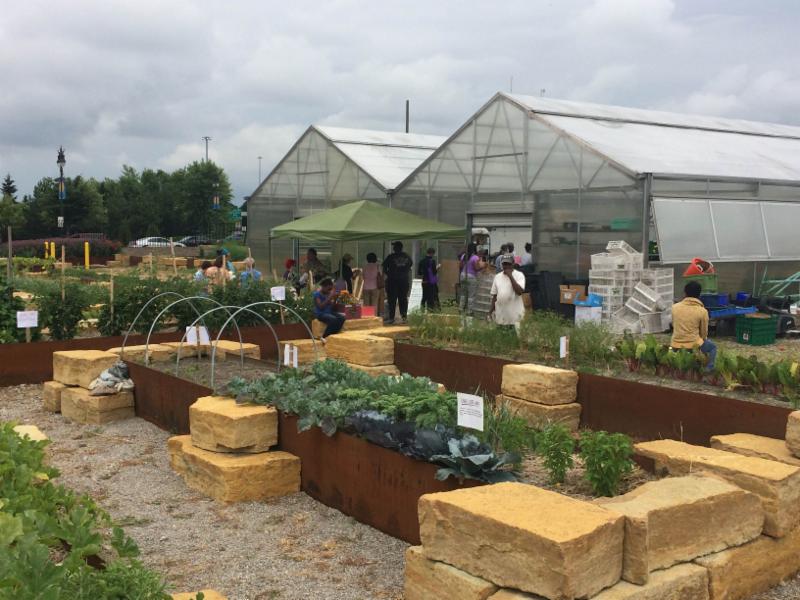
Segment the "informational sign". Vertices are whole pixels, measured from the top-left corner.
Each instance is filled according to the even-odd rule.
[[[202,326],[194,326],[196,327],[186,326],[186,343],[190,345],[210,345],[210,337],[207,328]]]
[[[422,279],[413,279],[412,285],[408,301],[408,311],[410,312],[421,307],[422,295]],[[393,314],[390,318],[394,318]]]
[[[28,311],[16,311],[17,325],[18,328],[34,328],[38,327],[38,311],[34,310]]]
[[[292,346],[289,344],[285,344],[284,348],[283,357],[283,362],[284,366],[290,366],[292,357]]]
[[[293,346],[292,349],[292,365],[294,368],[298,368],[299,362],[299,349],[297,346]]]
[[[480,396],[462,393],[457,393],[457,401],[458,405],[457,416],[457,425],[463,427],[483,431],[484,429],[484,405],[483,398]]]
[[[58,216],[57,219],[57,224],[58,228],[63,228],[64,226],[64,217],[62,216]]]
[[[271,288],[271,297],[272,301],[280,302],[286,300],[286,286],[276,286]]]
[[[559,354],[560,358],[567,358],[569,353],[569,336],[562,336],[560,339],[560,343]]]

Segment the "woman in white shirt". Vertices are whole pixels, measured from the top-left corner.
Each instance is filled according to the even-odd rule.
[[[492,298],[490,314],[498,325],[513,326],[518,332],[525,310],[522,298],[525,286],[525,276],[519,271],[515,269],[515,260],[512,254],[504,254],[501,259],[502,271],[495,276],[490,293]]]

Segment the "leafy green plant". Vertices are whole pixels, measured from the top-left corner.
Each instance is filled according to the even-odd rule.
[[[485,403],[484,420],[484,431],[479,434],[481,440],[493,448],[496,453],[508,452],[520,455],[527,451],[535,451],[538,432],[530,427],[525,419],[517,415],[506,403],[496,401],[492,403]]]
[[[633,451],[632,441],[628,436],[618,433],[613,434],[603,431],[587,431],[582,434],[580,440],[580,454],[583,460],[585,468],[585,477],[590,484],[595,494],[599,496],[613,496],[617,494],[622,477],[632,471],[633,465],[631,458]]]
[[[49,328],[51,338],[57,340],[73,339],[77,332],[79,323],[83,318],[83,311],[89,307],[89,301],[83,287],[76,284],[67,284],[65,288],[65,293],[63,301],[59,290],[53,290],[44,295],[36,297],[35,301],[38,306],[40,314],[40,326]]]
[[[444,480],[451,476],[461,479],[477,479],[491,483],[497,483],[507,481],[515,481],[516,477],[505,466],[520,462],[520,457],[512,453],[507,453],[499,456],[494,453],[474,436],[467,435],[460,439],[450,439],[448,446],[450,454],[434,455],[430,460],[445,465],[437,471],[436,479]]]
[[[614,342],[616,337],[605,325],[589,322],[584,322],[575,326],[569,333],[569,343],[571,356],[574,361],[585,366],[606,366],[615,360],[614,349]]]
[[[0,343],[7,343],[20,342],[25,340],[25,331],[17,328],[16,312],[26,309],[23,301],[13,296],[13,288],[0,281]]]
[[[569,430],[561,424],[553,424],[542,430],[537,441],[537,452],[544,458],[544,465],[549,474],[552,483],[563,483],[567,472],[574,464],[573,455],[575,447],[575,442]]]

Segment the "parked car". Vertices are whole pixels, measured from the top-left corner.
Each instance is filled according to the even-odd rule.
[[[191,236],[187,236],[180,239],[178,243],[182,244],[188,247],[196,247],[202,245],[211,245],[215,244],[215,240],[203,235],[195,235]]]
[[[244,233],[240,231],[237,231],[226,237],[223,241],[235,241],[239,242],[244,240]]]
[[[146,237],[132,241],[129,245],[132,247],[170,247],[170,240],[163,237]],[[185,247],[185,244],[178,242],[174,242],[174,247]]]

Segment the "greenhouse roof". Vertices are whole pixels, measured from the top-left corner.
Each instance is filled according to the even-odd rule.
[[[685,115],[659,111],[584,103],[513,94],[500,94],[534,114],[552,126],[579,140],[631,172],[636,174],[651,173],[655,175],[749,179],[773,181],[800,182],[800,127],[705,116]]]
[[[354,129],[314,125],[312,127],[370,176],[386,190],[392,190],[434,152],[447,139],[441,136],[410,133]]]

